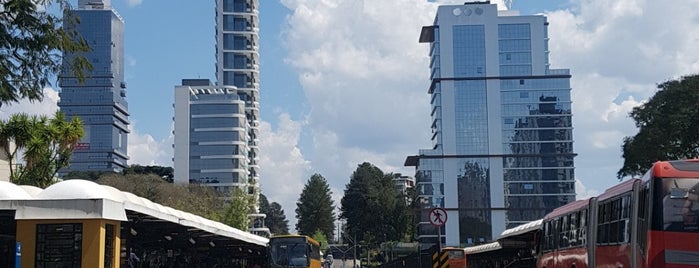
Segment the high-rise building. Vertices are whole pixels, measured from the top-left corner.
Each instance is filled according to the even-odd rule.
[[[238,98],[244,102],[243,115],[249,127],[240,133],[241,140],[246,141],[248,149],[240,153],[246,158],[247,176],[243,178],[244,185],[243,189],[248,193],[253,196],[256,204],[259,197],[259,122],[259,25],[258,9],[259,5],[258,0],[217,0],[216,11],[216,77],[218,86],[236,86]]]
[[[406,166],[416,166],[416,187],[424,209],[419,230],[419,238],[422,243],[437,243],[437,236],[441,232],[443,243],[456,246],[489,241],[496,238],[504,230],[542,217],[554,208],[575,200],[572,126],[570,72],[566,69],[549,69],[547,18],[541,15],[521,16],[515,11],[498,11],[497,6],[486,1],[439,7],[433,25],[423,27],[419,40],[430,45],[430,79],[432,147],[406,159]],[[448,213],[448,219],[440,232],[429,223],[429,208],[444,207]]]
[[[258,204],[259,196],[259,72],[259,35],[258,0],[216,0],[216,84],[212,84],[207,80],[195,79],[183,80],[182,86],[175,87],[175,144],[174,173],[176,182],[199,183],[211,186],[222,192],[227,193],[237,188],[252,196],[255,204]],[[268,234],[268,229],[263,226],[263,214],[251,213],[252,225],[250,231],[263,235]]]
[[[73,152],[69,166],[61,170],[61,174],[77,171],[121,172],[127,165],[128,156],[127,152],[129,116],[126,98],[126,84],[124,80],[124,22],[120,15],[111,7],[109,0],[79,0],[77,8],[66,12],[79,17],[80,23],[74,25],[68,24],[63,26],[78,31],[90,47],[92,51],[81,53],[91,64],[93,69],[82,82],[75,76],[69,66],[70,59],[77,54],[64,54],[63,68],[59,78],[60,95],[59,109],[69,118],[80,117],[84,125],[85,136],[78,144]]]
[[[184,79],[181,86],[175,87],[175,114],[174,131],[175,135],[174,154],[174,181],[178,183],[195,183],[209,186],[224,194],[230,194],[237,187],[251,194],[255,191],[249,192],[249,160],[247,156],[250,151],[248,136],[250,126],[245,116],[245,101],[241,98],[235,86],[215,86],[207,79]]]

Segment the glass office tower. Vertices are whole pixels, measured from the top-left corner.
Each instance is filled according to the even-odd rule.
[[[69,119],[76,116],[81,118],[84,125],[85,135],[74,150],[69,167],[62,169],[60,174],[66,174],[73,171],[121,172],[127,165],[127,139],[129,131],[128,106],[126,99],[126,84],[124,80],[124,21],[116,11],[111,8],[109,0],[79,0],[77,9],[69,11],[80,18],[80,23],[74,26],[91,47],[91,51],[81,53],[91,64],[93,69],[82,83],[74,76],[68,65],[68,59],[76,55],[64,54],[64,66],[59,78],[60,96],[59,108]]]
[[[491,241],[506,229],[540,218],[555,208],[575,200],[570,76],[568,69],[549,69],[547,22],[544,16],[521,16],[515,11],[498,11],[496,5],[488,2],[468,2],[463,5],[439,6],[434,25],[423,27],[419,42],[430,44],[430,79],[432,147],[406,159],[406,166],[415,166],[417,187],[424,211],[419,228],[420,241],[425,244],[437,243],[438,230],[429,224],[426,212],[435,207],[447,208],[448,220],[441,233],[443,244],[458,246]]]

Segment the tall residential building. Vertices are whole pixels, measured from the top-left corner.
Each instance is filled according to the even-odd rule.
[[[198,79],[183,80],[183,85],[175,88],[175,144],[174,173],[176,182],[193,183],[202,183],[213,187],[227,194],[236,187],[253,197],[255,205],[259,199],[259,66],[259,35],[258,0],[216,0],[216,85]],[[268,230],[262,226],[264,215],[254,213],[249,215],[252,219],[253,225],[250,230],[264,235]]]
[[[127,139],[129,132],[128,105],[126,99],[126,84],[124,80],[124,21],[110,5],[110,0],[79,0],[77,8],[68,12],[79,17],[80,23],[76,25],[68,25],[64,27],[74,27],[88,43],[92,51],[81,53],[91,64],[93,69],[82,82],[74,76],[68,65],[74,54],[64,54],[64,66],[59,79],[59,86],[61,87],[59,108],[69,119],[77,116],[83,120],[85,135],[73,152],[69,167],[63,169],[60,173],[65,174],[74,171],[87,171],[120,172],[127,166]]]
[[[504,230],[542,217],[554,208],[575,200],[572,126],[570,74],[568,69],[549,69],[547,18],[541,15],[521,16],[515,11],[498,11],[497,6],[486,1],[444,6],[440,6],[433,25],[423,27],[419,42],[430,44],[430,79],[432,147],[406,159],[406,166],[416,166],[416,183],[424,211],[419,228],[419,238],[422,243],[437,243],[438,230],[428,223],[429,208],[440,207],[447,209],[448,219],[441,232],[443,244],[456,246],[489,241],[495,238]]]

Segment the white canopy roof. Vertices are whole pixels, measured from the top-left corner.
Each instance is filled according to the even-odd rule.
[[[498,238],[498,240],[499,240],[510,237],[515,236],[533,231],[540,229],[540,228],[542,224],[542,219],[540,219],[524,224],[520,225],[516,227],[510,229],[504,230]]]
[[[68,180],[54,184],[43,190],[39,188],[30,186],[20,186],[7,182],[0,182],[0,209],[16,210],[15,219],[81,219],[98,218],[122,221],[128,221],[126,210],[147,215],[162,220],[202,230],[213,234],[231,238],[266,247],[269,239],[253,234],[192,214],[161,205],[128,192],[124,192],[112,187],[102,185],[86,180]]]
[[[492,251],[501,249],[502,248],[499,242],[495,241],[497,242],[493,242],[485,244],[469,247],[464,248],[464,253],[468,255],[469,254],[474,254]]]

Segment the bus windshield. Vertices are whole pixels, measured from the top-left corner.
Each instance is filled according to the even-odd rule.
[[[660,195],[656,195],[660,200],[656,200],[656,207],[662,207],[662,229],[666,231],[679,232],[699,232],[698,215],[699,217],[699,178],[663,178],[660,190]]]
[[[308,267],[309,263],[307,252],[307,245],[302,243],[295,243],[285,244],[280,243],[278,244],[272,244],[270,247],[270,255],[272,264],[279,265],[286,267]]]

